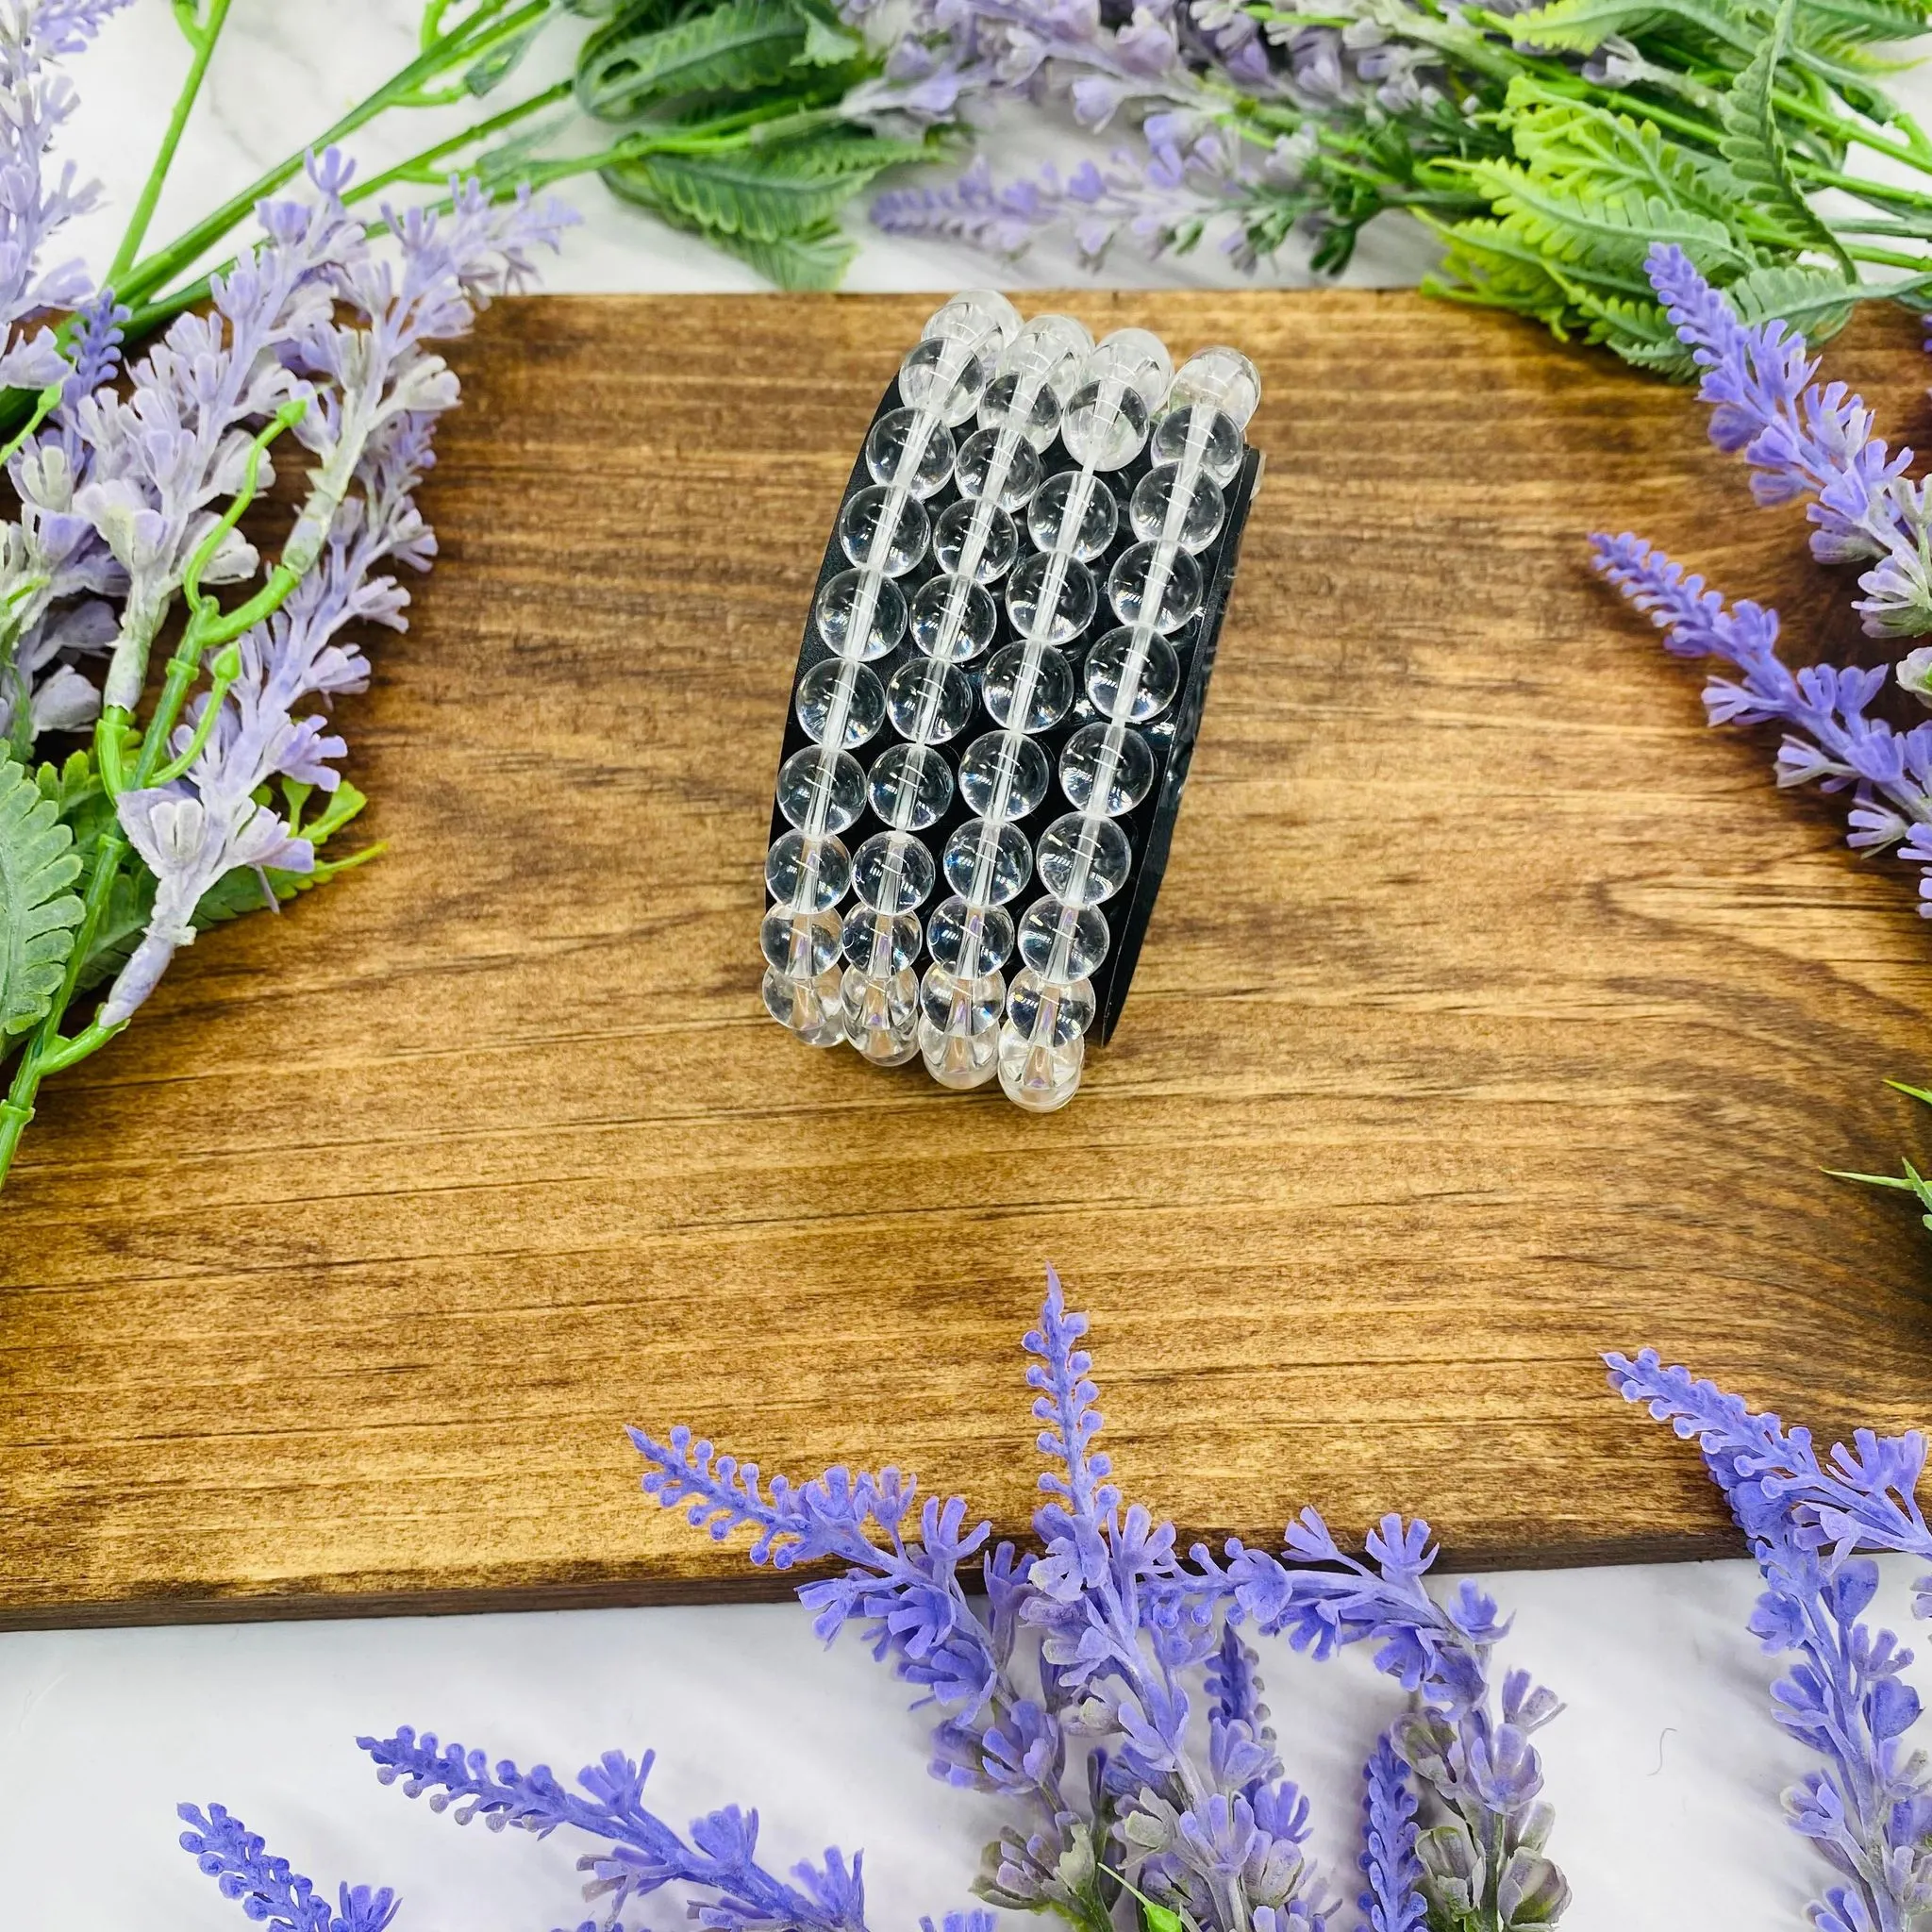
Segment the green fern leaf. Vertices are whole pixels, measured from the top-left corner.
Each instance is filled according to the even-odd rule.
[[[1507,24],[1517,48],[1592,53],[1611,35],[1627,36],[1666,19],[1680,22],[1747,57],[1755,50],[1762,29],[1752,21],[1747,10],[1725,0],[1553,0],[1551,4],[1513,16]]]
[[[1808,207],[1790,172],[1773,106],[1773,92],[1779,64],[1787,46],[1797,0],[1782,0],[1771,35],[1724,96],[1718,110],[1723,130],[1719,148],[1751,198],[1754,214],[1779,229],[1781,241],[1794,249],[1812,248],[1837,254],[1849,271],[1833,234]]]
[[[22,1033],[43,1019],[60,984],[82,912],[82,901],[69,890],[81,871],[71,830],[60,819],[58,807],[21,764],[0,758],[0,1039]]]
[[[1828,35],[1843,42],[1857,44],[1904,42],[1924,31],[1928,24],[1926,8],[1913,0],[1807,0],[1806,13],[1811,27],[1822,36]],[[1800,32],[1809,38],[1805,23],[1794,23]]]
[[[1670,140],[1655,123],[1554,92],[1536,80],[1517,75],[1508,89],[1504,117],[1515,157],[1536,178],[1603,198],[1629,192],[1661,197],[1728,225],[1744,192],[1727,165]]]
[[[615,191],[652,206],[665,206],[685,223],[716,236],[737,236],[753,242],[773,242],[823,226],[861,188],[885,167],[924,158],[924,146],[916,142],[832,136],[773,146],[709,155],[657,154],[606,172]]]
[[[631,16],[621,17],[591,37],[579,58],[575,88],[580,104],[591,115],[604,120],[629,120],[648,108],[683,96],[744,93],[785,81],[807,45],[806,22],[785,0],[723,0],[723,4],[662,25],[633,25]]]
[[[1747,325],[1776,319],[1790,324],[1814,343],[1827,340],[1843,327],[1860,297],[1857,288],[1836,270],[1795,264],[1775,264],[1755,270],[1728,286],[1724,292]]]
[[[858,244],[835,224],[827,223],[819,228],[768,242],[746,237],[715,236],[719,244],[738,255],[775,286],[788,291],[824,291],[837,288],[857,251]]]

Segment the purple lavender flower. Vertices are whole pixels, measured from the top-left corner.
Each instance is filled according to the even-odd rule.
[[[1427,1906],[1420,1889],[1423,1874],[1415,1854],[1417,1807],[1407,1767],[1384,1736],[1364,1768],[1364,1848],[1357,1860],[1368,1889],[1357,1900],[1365,1932],[1423,1932]]]
[[[1710,724],[1780,724],[1787,727],[1777,755],[1776,775],[1781,788],[1815,782],[1825,791],[1852,791],[1847,842],[1857,850],[1875,853],[1896,847],[1901,857],[1921,866],[1921,913],[1932,918],[1932,723],[1903,732],[1865,714],[1887,682],[1884,670],[1816,664],[1792,673],[1777,656],[1778,615],[1747,599],[1727,607],[1722,595],[1638,537],[1597,534],[1591,538],[1595,568],[1664,633],[1665,647],[1679,657],[1720,658],[1742,675],[1737,678],[1713,676],[1703,693]]]
[[[1785,1793],[1787,1816],[1848,1883],[1829,1889],[1810,1910],[1819,1932],[1900,1932],[1932,1905],[1932,1778],[1923,1754],[1907,1751],[1905,1739],[1921,1715],[1918,1696],[1900,1675],[1912,1657],[1890,1632],[1860,1622],[1877,1588],[1877,1569],[1861,1552],[1896,1549],[1932,1557],[1932,1541],[1915,1495],[1926,1445],[1917,1431],[1890,1440],[1859,1430],[1851,1452],[1840,1444],[1821,1465],[1806,1430],[1792,1429],[1644,1350],[1637,1359],[1607,1355],[1612,1387],[1698,1444],[1759,1565],[1766,1586],[1750,1623],[1767,1654],[1791,1654],[1798,1659],[1772,1690],[1775,1717],[1788,1733],[1819,1753],[1825,1764]],[[1922,1580],[1915,1613],[1932,1611],[1932,1577]]]
[[[307,1877],[293,1872],[288,1861],[267,1853],[264,1841],[217,1803],[204,1814],[197,1807],[183,1804],[177,1813],[190,1828],[179,1836],[180,1846],[195,1857],[202,1872],[214,1878],[223,1896],[241,1903],[247,1917],[275,1932],[383,1932],[394,1917],[396,1904],[391,1891],[342,1885],[334,1910]]]

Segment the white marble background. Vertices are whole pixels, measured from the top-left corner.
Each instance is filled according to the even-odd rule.
[[[245,1924],[175,1846],[175,1803],[221,1799],[328,1890],[340,1879],[389,1884],[405,1894],[401,1932],[526,1932],[576,1924],[573,1845],[458,1828],[375,1782],[353,1740],[406,1723],[567,1772],[612,1746],[660,1753],[654,1790],[674,1821],[730,1800],[760,1808],[774,1863],[818,1853],[827,1842],[866,1849],[874,1926],[902,1928],[964,1902],[991,1808],[924,1777],[923,1727],[897,1684],[854,1642],[824,1653],[796,1607],[779,1606],[0,1636],[0,1925],[8,1932],[65,1932],[85,1923],[170,1932]],[[1574,1885],[1571,1932],[1740,1932],[1798,1924],[1822,1870],[1778,1815],[1777,1793],[1807,1763],[1766,1712],[1774,1668],[1744,1631],[1757,1576],[1744,1562],[1500,1575],[1488,1580],[1518,1619],[1511,1651],[1569,1702],[1543,1740],[1558,1857]],[[240,0],[151,237],[164,240],[358,98],[412,51],[414,8],[404,0]],[[76,69],[84,101],[69,148],[105,176],[110,208],[85,225],[80,245],[103,263],[160,131],[185,58],[163,0],[139,0]],[[1321,1668],[1270,1644],[1264,1671],[1286,1760],[1318,1802],[1318,1849],[1351,1899],[1358,1764],[1393,1701],[1360,1656]],[[587,218],[548,285],[573,291],[751,289],[749,271],[613,202],[593,180],[571,191]],[[941,248],[868,237],[849,281],[855,289],[941,289],[991,278],[1010,287],[1079,281],[1065,258],[1043,254],[1009,270]],[[1150,267],[1123,252],[1108,268],[1116,286],[1234,277],[1214,258]],[[1366,248],[1355,279],[1411,280],[1424,256],[1414,239],[1390,232]],[[366,165],[381,165],[429,143],[438,125],[418,115],[355,143]],[[1904,1628],[1909,1570],[1892,1564],[1878,1609]],[[1023,128],[1000,141],[1008,169],[1044,151]],[[1912,76],[1903,92],[1932,106],[1932,84]],[[1932,1670],[1911,1673],[1932,1700]]]

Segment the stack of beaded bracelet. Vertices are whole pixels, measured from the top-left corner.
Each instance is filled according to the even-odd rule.
[[[1158,842],[1162,858],[1193,729],[1176,734],[1173,708],[1193,658],[1195,714],[1233,558],[1232,541],[1219,545],[1211,610],[1204,610],[1203,556],[1242,515],[1259,467],[1242,438],[1260,393],[1254,367],[1232,349],[1203,350],[1175,375],[1164,345],[1142,329],[1120,330],[1098,344],[1071,318],[1044,314],[1024,325],[1004,297],[975,291],[954,298],[932,317],[869,433],[817,593],[794,693],[795,749],[781,764],[767,878],[765,1003],[774,1017],[813,1045],[848,1043],[879,1066],[922,1058],[938,1083],[970,1089],[995,1077],[1018,1106],[1048,1112],[1077,1091],[1103,965],[1117,1009],[1160,866],[1143,811],[1123,827],[1166,774]],[[1129,884],[1145,855],[1124,960],[1101,908]],[[1095,571],[1112,550],[1106,592],[1117,624],[1074,664],[1100,601]],[[1048,809],[1056,747],[1064,810],[1030,841],[1024,823]],[[1107,479],[1139,463],[1152,432],[1151,460],[1125,507]],[[981,704],[992,727],[967,741],[955,771],[943,747],[963,737]],[[864,771],[855,755],[891,722],[892,740]],[[1017,926],[1008,908],[1036,876],[1042,890]],[[849,853],[843,838],[869,811],[880,827]],[[948,891],[920,925],[941,870]],[[1022,963],[1008,989],[1004,974],[1017,942]]]

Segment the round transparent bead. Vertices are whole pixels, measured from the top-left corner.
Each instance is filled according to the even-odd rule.
[[[982,654],[991,643],[997,628],[997,608],[990,592],[981,586],[953,577],[934,576],[922,585],[911,602],[910,625],[915,647],[927,656],[940,657],[950,662],[967,662]],[[948,618],[957,606],[957,615]]]
[[[815,978],[839,962],[842,936],[840,917],[834,910],[796,911],[775,907],[766,914],[760,927],[760,946],[767,964],[778,973],[799,978]]]
[[[1240,469],[1244,448],[1241,427],[1227,414],[1208,406],[1184,404],[1169,409],[1155,427],[1151,451],[1156,464],[1179,463],[1192,446],[1197,450],[1199,469],[1216,483],[1224,487]]]
[[[781,766],[776,786],[776,803],[781,813],[791,825],[835,834],[844,831],[861,816],[866,801],[866,777],[857,759],[844,751],[828,754],[822,746],[811,746],[799,750]],[[812,828],[814,802],[820,810],[818,824]]]
[[[1151,412],[1168,392],[1174,376],[1174,365],[1166,345],[1158,335],[1144,328],[1129,327],[1109,332],[1084,361],[1080,375],[1083,382],[1112,376],[1131,387]]]
[[[981,1086],[996,1075],[1001,1016],[1005,992],[1004,979],[996,972],[963,980],[946,968],[929,966],[921,986],[921,1016],[918,1026],[919,1047],[930,1075],[941,1085],[958,1091]]]
[[[907,599],[895,584],[885,578],[852,568],[829,578],[820,591],[814,603],[814,620],[821,638],[836,657],[856,660],[874,659],[891,650],[904,633],[907,622]]]
[[[901,408],[879,417],[868,435],[865,447],[867,468],[874,483],[884,486],[903,479],[915,496],[925,499],[943,486],[951,473],[956,456],[954,437],[944,426],[932,423],[919,450],[916,464],[911,460],[913,431],[920,419],[917,410]]]
[[[1034,1043],[1008,1020],[999,1030],[998,1070],[1001,1088],[1011,1102],[1028,1111],[1046,1114],[1065,1106],[1078,1091],[1084,1063],[1084,1035],[1077,1034],[1062,1047]]]
[[[1199,566],[1186,551],[1166,552],[1155,544],[1141,542],[1123,553],[1108,575],[1108,592],[1113,610],[1122,625],[1134,625],[1145,618],[1158,632],[1171,633],[1188,622],[1199,608],[1203,590]],[[1148,607],[1148,593],[1157,557],[1165,558],[1168,565],[1156,608]]]
[[[1082,634],[1093,617],[1098,593],[1092,574],[1081,563],[1037,554],[1023,560],[1013,571],[1007,586],[1006,602],[1009,618],[1021,638],[1063,646]],[[1058,575],[1058,589],[1053,589],[1051,578]]]
[[[974,414],[990,375],[989,358],[982,353],[972,353],[943,337],[924,337],[902,360],[898,380],[901,401],[916,409],[927,410],[947,426],[960,425]]]
[[[1019,311],[1004,294],[988,289],[971,289],[956,293],[929,317],[921,333],[924,340],[962,340],[977,345],[994,363],[1024,329]]]
[[[1026,966],[1043,974],[1052,970],[1059,948],[1064,945],[1065,955],[1055,975],[1061,980],[1085,980],[1106,958],[1110,940],[1108,924],[1097,907],[1073,907],[1044,895],[1029,907],[1019,926],[1018,945]]]
[[[969,808],[976,814],[1005,824],[1024,818],[1036,810],[1046,795],[1051,774],[1045,752],[1035,740],[1011,731],[994,731],[975,739],[959,759],[958,788]]]
[[[887,691],[887,702],[895,729],[906,739],[927,744],[944,743],[963,730],[973,715],[973,693],[969,679],[956,665],[924,657],[909,658],[895,672]]]
[[[1170,516],[1174,516],[1181,473],[1177,464],[1162,464],[1144,475],[1133,494],[1128,513],[1135,537],[1142,541],[1158,541],[1167,535]],[[1226,511],[1222,491],[1209,476],[1198,474],[1175,524],[1174,538],[1191,554],[1204,550],[1219,533]]]
[[[766,864],[766,890],[780,908],[815,912],[835,906],[846,890],[851,876],[851,861],[844,843],[836,836],[810,837],[796,829],[784,833],[769,848]]]
[[[1061,425],[1062,440],[1076,462],[1096,470],[1114,471],[1132,461],[1145,443],[1149,426],[1149,407],[1135,389],[1102,381],[1088,381],[1074,392],[1065,407]]]
[[[1238,431],[1244,430],[1259,403],[1261,389],[1259,375],[1250,358],[1226,345],[1204,348],[1189,358],[1176,374],[1170,389],[1170,401],[1210,405],[1232,418]]]
[[[852,908],[845,916],[841,938],[845,961],[870,974],[881,970],[895,974],[913,963],[921,948],[923,929],[915,913],[888,914],[862,906]]]
[[[1094,1016],[1097,1004],[1090,982],[1084,978],[1052,982],[1029,966],[1014,975],[1008,997],[1008,1018],[1022,1034],[1059,1047],[1085,1034]]]
[[[1145,798],[1154,781],[1155,760],[1149,746],[1138,733],[1117,723],[1096,722],[1078,729],[1060,751],[1059,773],[1062,792],[1076,809],[1113,818],[1130,811]]]
[[[761,991],[768,1013],[809,1045],[825,1048],[841,1044],[845,1038],[841,974],[836,966],[811,977],[795,977],[771,966],[763,976]]]
[[[910,968],[875,979],[855,966],[845,968],[841,989],[846,1039],[869,1062],[887,1067],[904,1064],[918,1053],[918,978]]]
[[[997,582],[1010,569],[1018,551],[1018,535],[1012,520],[1004,510],[994,508],[987,511],[977,555],[970,574],[978,584]],[[952,505],[941,516],[933,535],[934,557],[941,571],[950,575],[961,574],[967,544],[976,521],[982,516],[982,505],[963,501]]]
[[[1082,365],[1093,352],[1094,344],[1089,329],[1073,318],[1062,314],[1044,313],[1029,320],[1004,351],[1000,366],[1002,374],[1024,372],[1051,390],[1061,402],[1078,386]]]
[[[802,729],[816,742],[823,742],[835,708],[843,692],[841,746],[847,749],[863,743],[875,734],[885,715],[885,692],[876,675],[865,665],[840,658],[822,659],[802,676],[795,694],[794,709]]]
[[[930,533],[929,520],[924,507],[911,496],[897,499],[897,514],[887,528],[889,515],[894,502],[894,492],[878,485],[855,492],[841,509],[838,530],[841,546],[852,564],[895,578],[911,570],[925,554]]]
[[[921,841],[901,833],[886,832],[874,835],[860,845],[851,863],[852,884],[859,906],[874,911],[895,913],[912,911],[929,896],[935,880],[935,869],[930,853]]]
[[[1001,906],[1012,900],[1026,885],[1032,874],[1032,852],[1028,841],[1016,824],[980,819],[958,827],[948,840],[942,858],[944,875],[955,892],[982,906]]]
[[[955,462],[955,476],[961,497],[974,502],[986,496],[992,480],[992,464],[1002,438],[997,429],[982,429],[962,443]],[[1012,514],[1026,505],[1040,486],[1042,472],[1040,457],[1030,442],[1022,438],[1009,448],[1008,465],[998,481],[997,507]]]
[[[1018,370],[1004,370],[990,383],[979,403],[976,415],[981,434],[993,434],[1008,426],[1015,429],[1030,451],[1043,450],[1053,440],[1060,425],[1059,397],[1047,383],[1029,378],[1024,385],[1033,391],[1019,408],[1024,376]]]
[[[1086,477],[1087,491],[1076,529],[1067,530],[1069,506],[1074,491],[1083,478],[1079,471],[1063,471],[1047,479],[1032,501],[1028,513],[1028,528],[1034,543],[1043,553],[1063,547],[1084,563],[1100,556],[1113,541],[1118,525],[1118,505],[1110,489],[1097,477]]]
[[[1096,905],[1114,895],[1126,881],[1132,863],[1131,846],[1117,822],[1069,812],[1054,822],[1041,837],[1037,854],[1037,868],[1041,884],[1057,898],[1068,904]]]
[[[988,713],[997,725],[1027,733],[1042,732],[1059,722],[1073,706],[1076,693],[1075,678],[1068,658],[1058,649],[1016,643],[1004,646],[988,660],[982,682],[982,694]]]
[[[901,742],[883,751],[871,768],[870,795],[874,809],[886,824],[903,832],[918,832],[931,825],[944,813],[953,797],[954,778],[943,755],[927,746]]]
[[[1107,633],[1094,644],[1087,658],[1085,676],[1089,698],[1104,719],[1141,723],[1158,716],[1173,700],[1179,682],[1179,660],[1172,644],[1153,632],[1143,636],[1139,653],[1135,651],[1136,629],[1127,625]]]
[[[964,894],[953,893],[940,903],[927,919],[926,939],[935,962],[957,973],[967,969],[969,952],[974,973],[991,973],[1004,966],[1015,945],[1012,917],[1000,906],[980,904],[974,907]]]

